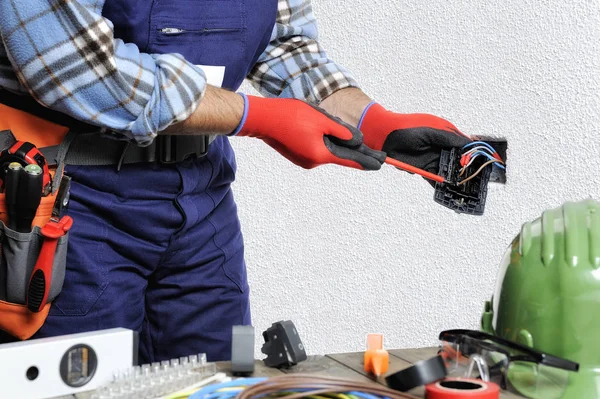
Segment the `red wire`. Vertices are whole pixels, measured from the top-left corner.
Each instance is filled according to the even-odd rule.
[[[433,180],[437,182],[444,183],[445,181],[444,177],[426,171],[415,167],[409,164],[387,157],[384,162],[391,165],[409,172],[417,174],[422,176],[428,179]]]

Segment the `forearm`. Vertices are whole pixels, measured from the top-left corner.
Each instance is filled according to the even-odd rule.
[[[347,123],[355,127],[358,125],[361,116],[368,104],[372,102],[372,99],[368,96],[359,88],[350,87],[337,91],[322,101],[319,106],[329,113],[344,120]]]
[[[244,102],[241,96],[233,92],[208,85],[205,96],[192,114],[185,121],[172,125],[159,134],[195,135],[200,134],[229,134],[237,128],[242,118],[244,110]],[[335,92],[320,103],[320,107],[332,115],[340,118],[353,126],[357,126],[360,118],[365,108],[373,100],[358,88],[347,88]]]
[[[209,85],[204,96],[199,105],[187,119],[179,123],[170,126],[159,134],[195,135],[204,134],[228,134],[234,131],[238,126],[242,118],[244,110],[244,101],[242,97],[236,93]]]

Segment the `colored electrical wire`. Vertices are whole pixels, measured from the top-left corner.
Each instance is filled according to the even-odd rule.
[[[462,156],[464,157],[466,155],[472,152],[477,149],[479,149],[483,147],[493,155],[497,160],[502,161],[502,159],[496,150],[489,144],[485,142],[481,141],[476,141],[463,146],[463,150],[467,148],[471,147],[476,144],[476,147],[464,152]]]
[[[241,378],[230,381],[209,385],[195,392],[187,397],[190,399],[223,399],[234,398],[242,391],[248,387],[258,383],[266,381],[267,377],[262,377],[258,378]]]
[[[503,169],[505,169],[505,168],[502,161],[495,158],[486,153],[477,151],[479,152],[474,153],[470,160],[469,161],[465,166],[461,168],[459,175],[460,178],[465,173],[468,168],[474,161],[479,155],[483,155],[489,159],[493,163],[497,166]]]
[[[198,391],[198,389],[206,385],[211,384],[222,382],[227,382],[231,381],[231,377],[227,377],[224,373],[218,373],[214,375],[199,382],[180,391],[161,397],[160,399],[185,399],[189,398],[189,396]]]
[[[361,399],[393,399],[414,398],[412,396],[375,383],[360,382],[333,377],[312,375],[291,374],[271,378],[266,381],[255,384],[240,392],[236,399],[258,399],[263,397],[276,398],[285,396],[285,399],[293,399],[308,398],[316,396],[324,396],[335,399],[342,399],[346,396],[351,395],[356,396]],[[194,399],[203,399],[199,397]]]
[[[464,152],[465,154],[479,150],[484,150],[489,152],[492,153],[496,152],[494,149],[489,146],[477,145],[465,152]]]
[[[488,165],[489,165],[499,161],[496,160],[490,160],[481,165],[481,166],[476,172],[464,179],[457,183],[460,185],[464,184],[475,177]]]
[[[467,151],[462,154],[463,157],[469,154],[471,154],[478,151],[484,151],[491,154],[492,155],[493,155],[497,152],[491,150],[487,147],[483,146],[477,146]]]
[[[463,146],[463,150],[469,149],[463,153],[460,160],[462,167],[458,176],[459,178],[463,176],[476,159],[482,156],[489,160],[482,164],[476,172],[457,183],[459,185],[464,184],[478,175],[488,165],[492,164],[502,169],[505,169],[504,162],[496,150],[488,143],[481,141],[475,141]]]
[[[472,142],[467,144],[462,148],[464,149],[468,148],[474,145],[481,145],[485,146],[490,149],[494,154],[496,151],[491,145],[485,142],[481,141],[474,141]]]
[[[488,156],[488,157],[494,155],[494,154],[489,155],[489,150],[483,147],[478,147],[483,149],[484,150],[479,150],[473,149],[476,151],[469,151],[462,154],[459,161],[461,166],[464,167],[474,158],[478,157],[479,155],[484,154]]]
[[[488,159],[497,161],[499,160],[486,152],[481,151],[477,151],[477,152],[471,154],[470,160],[468,164],[463,167],[466,168],[477,158],[477,157],[481,155],[487,157]]]
[[[277,398],[294,399],[306,398],[311,399],[392,399],[412,398],[414,397],[375,383],[366,383],[332,377],[297,374],[267,378],[242,378],[217,384],[206,386],[189,396],[188,399],[251,399],[266,398],[273,399]]]

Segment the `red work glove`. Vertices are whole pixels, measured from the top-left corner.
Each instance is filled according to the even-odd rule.
[[[285,157],[297,165],[307,169],[326,164],[336,164],[364,170],[379,170],[385,159],[385,153],[372,150],[363,144],[363,135],[359,130],[328,114],[323,110],[300,100],[290,99],[274,99],[243,95],[245,102],[245,111],[240,125],[232,135],[256,137],[261,139]]]
[[[427,114],[399,114],[387,110],[377,103],[372,103],[365,110],[358,125],[364,136],[364,143],[371,148],[384,151],[390,157],[409,164],[437,175],[439,167],[439,159],[442,148],[449,149],[453,147],[462,147],[471,142],[470,138],[461,132],[451,123],[441,118]]]

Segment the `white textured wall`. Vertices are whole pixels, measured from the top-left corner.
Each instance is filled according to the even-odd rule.
[[[507,137],[509,145],[507,186],[491,186],[484,217],[457,215],[432,201],[433,191],[424,180],[386,167],[381,172],[363,172],[329,166],[310,171],[297,168],[261,142],[247,139],[235,139],[240,173],[234,187],[239,204],[245,238],[258,348],[262,342],[261,332],[275,320],[293,319],[310,354],[363,350],[366,332],[384,332],[387,348],[435,344],[438,332],[447,328],[477,328],[484,301],[492,294],[497,268],[503,252],[524,221],[537,217],[545,208],[591,196],[600,199],[600,4],[597,0],[507,0],[492,3],[478,0],[446,1],[325,0],[312,2],[320,23],[322,43],[333,58],[353,71],[367,93],[389,108],[402,112],[429,112],[448,118],[466,133]]]

